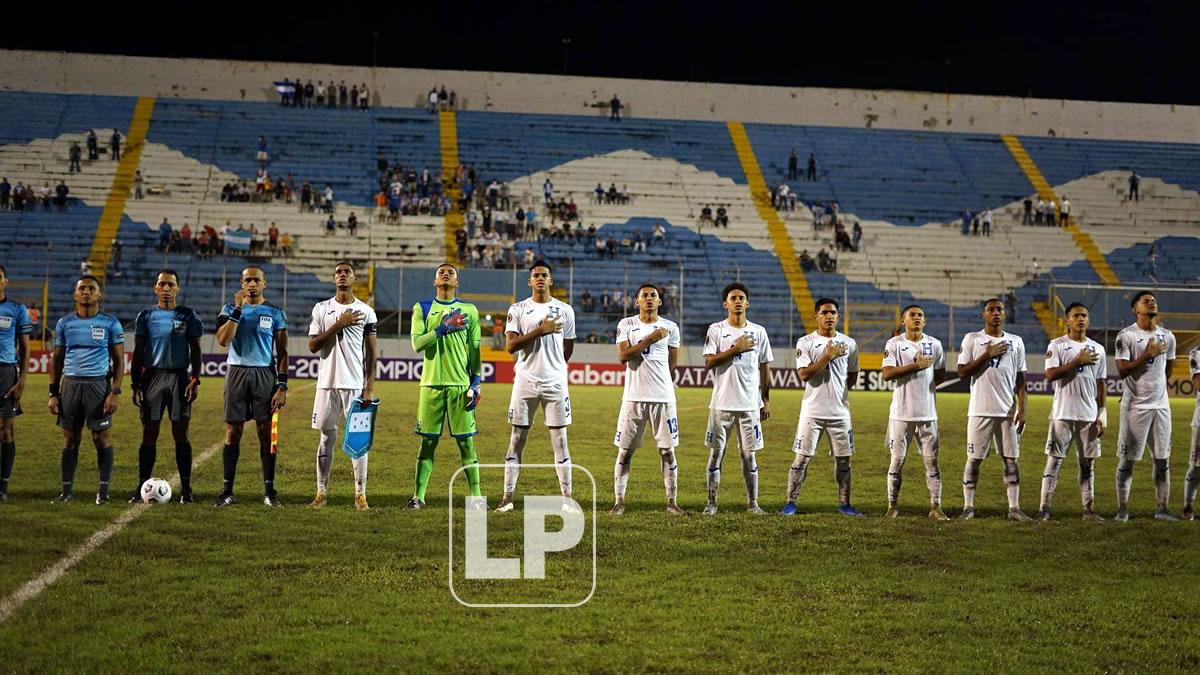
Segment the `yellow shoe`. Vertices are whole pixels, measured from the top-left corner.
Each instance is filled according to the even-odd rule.
[[[315,497],[309,504],[310,508],[318,509],[324,507],[327,503],[327,497],[326,493],[322,491],[318,491]]]
[[[355,509],[360,511],[369,510],[369,506],[365,494],[360,493],[355,495],[354,503]]]
[[[941,522],[945,522],[950,520],[938,505],[932,505],[928,517],[932,520]]]

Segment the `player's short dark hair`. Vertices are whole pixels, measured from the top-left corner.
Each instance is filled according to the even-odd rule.
[[[86,280],[94,281],[98,288],[102,287],[101,281],[95,275],[89,274],[79,275],[75,283],[77,287],[79,283]]]
[[[1130,306],[1131,308],[1135,307],[1138,301],[1143,297],[1148,295],[1154,297],[1156,296],[1152,291],[1146,290],[1142,290],[1133,295],[1131,299]]]
[[[173,269],[169,268],[163,268],[158,271],[155,278],[164,274],[168,274],[174,276],[178,286],[179,280],[179,276],[177,272]]]
[[[345,265],[350,267],[352,271],[356,271],[355,266],[351,261],[343,259],[334,264],[334,268],[335,272],[339,266]]]
[[[1081,302],[1072,302],[1067,306],[1065,310],[1064,315],[1069,316],[1072,310],[1076,308],[1082,308],[1086,311],[1090,311],[1087,305]]]
[[[915,304],[910,304],[904,307],[901,311],[901,317],[903,318],[907,313],[911,309],[915,308],[920,309],[924,312],[924,308],[921,305],[913,303]]]
[[[247,270],[252,270],[250,269],[258,270],[262,275],[265,280],[265,269],[261,266],[256,264],[247,265],[242,271],[243,273]]]
[[[7,278],[7,273],[6,268],[2,265],[0,265],[0,274]]]
[[[840,305],[837,300],[827,297],[821,297],[816,300],[814,304],[814,312],[819,311],[821,306],[826,304],[830,304],[834,305],[835,309],[840,310]]]
[[[553,273],[552,267],[549,263],[544,260],[539,259],[539,260],[534,261],[529,267],[527,272],[532,273],[534,269],[538,267],[542,267],[546,268],[547,272],[551,274]]]
[[[733,282],[726,285],[721,292],[721,299],[723,303],[728,297],[729,293],[735,290],[739,290],[743,292],[748,300],[750,296],[750,293],[746,285],[745,285],[740,282]]]
[[[646,288],[650,288],[655,290],[656,294],[661,298],[663,294],[662,292],[656,284],[648,282],[645,282],[639,285],[635,293],[635,297],[640,296],[642,289]]]
[[[992,297],[982,302],[981,307],[981,311],[986,310],[987,306],[994,302],[995,303],[999,303],[1004,310],[1005,306],[1004,301],[998,297]]]
[[[438,265],[435,269],[435,275],[439,271],[444,267],[449,267],[453,269],[457,272],[458,271],[457,267],[453,264],[448,262],[443,263]]]

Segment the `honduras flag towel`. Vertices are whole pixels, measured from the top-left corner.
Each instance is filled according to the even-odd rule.
[[[356,398],[353,402],[348,413],[343,436],[342,448],[343,452],[353,459],[357,459],[367,454],[372,446],[374,427],[374,419],[380,403],[378,398],[366,403],[360,398]]]

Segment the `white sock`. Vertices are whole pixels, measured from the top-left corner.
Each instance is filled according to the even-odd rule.
[[[964,467],[963,482],[964,509],[973,509],[975,496],[981,461],[983,461],[979,459],[968,457],[967,461]]]
[[[902,470],[907,457],[892,454],[888,470],[887,494],[888,504],[897,504],[902,482]]]
[[[1043,475],[1041,486],[1040,511],[1048,511],[1050,507],[1063,459],[1050,455],[1047,459]]]
[[[555,459],[561,494],[565,496],[571,495],[573,490],[572,473],[572,464],[569,452],[567,431],[566,427],[549,428],[550,440]]]
[[[716,504],[718,491],[721,478],[721,468],[723,461],[724,449],[711,448],[707,468],[707,482],[708,504]]]
[[[1170,490],[1170,471],[1169,460],[1165,459],[1154,459],[1153,474],[1157,506],[1161,509],[1166,509],[1169,500]]]
[[[366,490],[368,470],[368,454],[352,460],[352,464],[356,494],[366,495]]]
[[[1124,458],[1120,458],[1118,462],[1116,474],[1116,486],[1118,509],[1123,509],[1127,508],[1133,475],[1134,461]]]
[[[631,461],[634,451],[633,447],[628,449],[619,449],[614,466],[614,490],[615,496],[618,501],[623,501],[625,496],[630,473]]]
[[[1079,476],[1080,490],[1082,506],[1086,509],[1092,509],[1094,502],[1094,477],[1095,473],[1094,464],[1094,458],[1079,456]]]
[[[940,472],[938,453],[936,451],[931,454],[922,456],[925,468],[927,488],[930,496],[931,504],[940,506],[942,495],[942,483]]]
[[[790,468],[788,485],[787,498],[787,502],[795,502],[802,486],[806,478],[807,469],[812,457],[807,455],[796,454],[793,463]]]
[[[665,449],[660,448],[660,463],[662,470],[666,497],[669,502],[675,502],[677,497],[677,464],[674,450],[669,448]]]
[[[839,503],[843,505],[850,505],[851,484],[852,480],[851,461],[850,456],[845,457],[835,457],[835,477],[838,488],[839,499]]]
[[[755,454],[751,452],[742,456],[742,467],[746,490],[747,500],[748,504],[757,504],[758,488],[758,469]]]
[[[520,470],[519,465],[522,460],[522,454],[528,437],[529,427],[513,425],[511,430],[510,445],[505,458],[504,485],[504,493],[509,494],[514,494]]]
[[[1192,427],[1191,434],[1191,441],[1189,459],[1189,467],[1185,477],[1185,507],[1192,507],[1197,493],[1197,488],[1200,484],[1200,447],[1198,443],[1200,433],[1200,428]]]
[[[321,429],[319,445],[317,451],[317,492],[327,492],[328,484],[331,471],[333,454],[336,445],[337,427],[330,429]]]
[[[1016,458],[1002,457],[1004,464],[1004,480],[1006,488],[1009,510],[1019,510],[1019,495],[1020,491],[1019,476],[1019,468]]]

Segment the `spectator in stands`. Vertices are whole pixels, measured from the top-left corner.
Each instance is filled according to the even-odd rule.
[[[332,213],[327,218],[325,222],[325,235],[327,236],[334,235],[336,232],[337,224]]]
[[[268,144],[264,136],[259,136],[257,143],[256,159],[260,166],[264,166],[269,163],[269,155]]]
[[[17,211],[23,211],[27,194],[27,190],[22,181],[18,181],[17,185],[13,188],[12,195],[12,210]]]
[[[285,78],[280,86],[276,87],[280,96],[280,105],[286,107],[291,104],[291,100],[295,93],[296,87],[291,83],[289,79]]]
[[[1136,201],[1140,201],[1140,194],[1139,190],[1140,184],[1140,178],[1136,172],[1137,171],[1132,171],[1128,179],[1129,193],[1127,200]]]
[[[1009,289],[1004,298],[1006,309],[1007,323],[1011,324],[1015,323],[1017,313],[1018,297],[1013,289]]]
[[[313,105],[315,90],[314,86],[310,80],[308,80],[303,89],[303,104],[305,108],[311,108]]]
[[[89,129],[86,139],[86,143],[88,151],[88,155],[89,161],[94,161],[98,159],[99,150],[98,149],[98,138],[94,129]]]
[[[553,204],[553,185],[550,179],[547,177],[543,184],[543,191],[546,205],[549,206]]]
[[[603,259],[605,254],[606,246],[604,237],[598,237],[595,239],[594,246],[595,250],[597,259]]]
[[[1064,227],[1068,225],[1070,213],[1070,203],[1066,195],[1062,195],[1059,210],[1059,226]]]
[[[115,128],[110,139],[110,160],[121,160],[121,141],[122,141],[120,133]]]
[[[347,228],[351,236],[356,236],[356,233],[358,225],[358,220],[356,214],[352,211],[347,218]]]
[[[323,196],[323,204],[324,210],[328,213],[334,213],[334,192],[331,184],[327,184]]]
[[[193,244],[192,235],[192,231],[189,224],[186,222],[179,232],[179,238],[181,250],[184,252],[191,252]]]
[[[0,210],[8,210],[10,205],[10,196],[13,188],[5,176],[0,181]]]
[[[456,257],[461,262],[465,262],[466,256],[466,249],[468,240],[466,231],[461,227],[455,230]]]
[[[602,314],[607,315],[611,311],[612,305],[612,290],[606,287],[601,293],[599,300],[599,306]]]
[[[798,259],[802,270],[806,272],[810,272],[814,270],[815,266],[813,260],[806,248],[805,248],[800,254]]]
[[[500,183],[499,190],[499,197],[500,209],[507,211],[511,208],[510,197],[510,188],[508,182]]]
[[[319,80],[316,89],[316,100],[315,104],[317,108],[324,107],[327,90],[323,82]]]
[[[969,236],[972,216],[971,212],[968,209],[963,212],[961,219],[961,232],[962,236]]]
[[[158,229],[159,233],[159,252],[167,252],[170,244],[173,229],[165,216]]]
[[[852,231],[853,232],[852,239],[852,250],[856,252],[860,250],[860,245],[863,234],[863,230],[860,221],[855,220]]]
[[[1027,196],[1023,202],[1023,216],[1022,225],[1034,225],[1033,212],[1033,203],[1032,198]]]
[[[346,108],[349,100],[349,94],[348,89],[344,80],[342,80],[338,87],[338,104],[340,108]]]
[[[1149,278],[1157,282],[1157,260],[1158,256],[1156,247],[1152,242],[1147,254],[1147,271],[1146,273]]]
[[[81,150],[77,142],[72,141],[72,142],[69,148],[69,172],[81,172]]]
[[[1041,275],[1041,267],[1038,262],[1036,257],[1033,257],[1030,266],[1030,279],[1035,281],[1040,279]]]
[[[818,253],[817,258],[817,263],[818,267],[821,272],[828,272],[831,270],[830,257],[828,253],[823,246]]]
[[[207,232],[202,229],[197,234],[195,238],[195,250],[198,256],[202,258],[207,257],[209,250],[209,238]]]
[[[594,189],[595,201],[598,204],[605,202],[605,196],[606,192],[601,183],[599,181]]]
[[[364,83],[360,85],[359,109],[364,111],[368,110],[370,103],[369,98],[369,93],[367,85]]]
[[[54,203],[58,205],[60,211],[64,211],[67,210],[67,195],[70,195],[71,191],[70,187],[67,187],[67,184],[60,180],[58,185],[54,186]]]
[[[595,302],[593,297],[589,290],[584,289],[580,297],[581,306],[585,314],[594,312],[595,306]]]
[[[535,255],[534,251],[532,247],[526,247],[523,258],[523,265],[527,268],[531,267],[535,261]]]
[[[843,224],[840,223],[835,226],[835,250],[841,251],[850,250],[853,245],[848,232],[846,230]]]
[[[990,208],[984,210],[982,217],[982,232],[984,237],[990,237],[993,217],[993,214]]]
[[[621,113],[622,103],[615,93],[610,101],[610,120],[619,122],[621,118]]]
[[[615,259],[616,254],[617,242],[612,236],[608,236],[606,243],[606,251],[609,259]]]
[[[531,204],[529,208],[525,212],[525,230],[527,239],[538,239],[537,224],[537,212],[535,207]]]
[[[972,236],[979,236],[980,232],[980,219],[978,214],[973,214],[971,223],[972,227]]]
[[[635,230],[632,242],[632,248],[633,252],[644,252],[646,249],[646,242],[641,230]]]
[[[794,146],[790,151],[788,162],[788,167],[787,180],[794,180],[798,179],[798,157]]]
[[[1047,204],[1040,196],[1037,203],[1037,210],[1035,214],[1035,225],[1040,226],[1048,224],[1046,221],[1047,208]]]
[[[713,212],[711,206],[706,203],[702,208],[699,220],[701,225],[705,223],[712,224],[713,220]]]
[[[656,246],[666,242],[666,231],[662,222],[656,222],[656,223],[652,232],[652,239]]]
[[[52,198],[52,191],[50,187],[49,182],[45,182],[43,186],[39,191],[40,196],[44,212],[51,210]]]
[[[575,221],[578,216],[578,208],[572,196],[566,206],[566,212],[564,218],[567,221]]]
[[[268,231],[268,246],[273,256],[277,251],[278,247],[279,231],[275,223],[271,221]]]
[[[500,188],[498,181],[492,180],[487,187],[486,192],[488,205],[492,210],[498,209]]]
[[[134,198],[138,200],[143,199],[143,188],[144,178],[141,171],[137,170],[133,178],[134,194]]]
[[[283,255],[286,257],[291,255],[293,246],[295,240],[291,234],[284,232],[280,238],[280,244]]]
[[[728,228],[729,220],[726,205],[722,204],[718,206],[716,211],[715,226]]]
[[[458,103],[456,91],[451,90],[449,94],[449,108],[452,110],[456,110],[458,106]]]
[[[438,103],[439,100],[437,88],[433,86],[427,96],[427,108],[428,112],[433,113],[437,111]]]
[[[664,304],[667,314],[672,314],[676,313],[677,288],[673,280],[669,280],[663,285],[664,299]]]
[[[817,180],[817,165],[814,154],[811,153],[807,161],[807,166],[806,177],[807,181],[814,182]]]
[[[623,184],[621,192],[619,198],[620,203],[625,204],[631,203],[632,199],[632,195],[629,191],[627,185]]]

